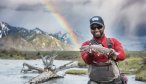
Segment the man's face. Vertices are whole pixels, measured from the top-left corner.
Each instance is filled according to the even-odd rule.
[[[102,36],[104,32],[104,26],[98,24],[94,24],[90,26],[90,28],[91,32],[94,37],[98,38]]]

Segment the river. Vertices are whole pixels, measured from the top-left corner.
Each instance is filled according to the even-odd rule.
[[[37,76],[38,74],[31,73],[25,74],[19,72],[21,71],[23,62],[25,62],[39,67],[43,67],[42,61],[40,60],[0,60],[0,78],[1,84],[23,84],[27,81],[33,77]],[[82,75],[80,76],[76,75],[72,75],[66,74],[64,78],[57,79],[51,80],[46,83],[43,84],[86,84],[88,80],[89,80],[87,75]],[[135,75],[127,75],[128,77],[128,84],[146,84],[146,82],[135,81]],[[57,67],[64,64],[70,62],[68,61],[55,60],[54,63]],[[58,74],[64,73],[62,72]]]

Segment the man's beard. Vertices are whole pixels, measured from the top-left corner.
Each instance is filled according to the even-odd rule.
[[[95,32],[93,36],[97,38],[101,37],[102,35],[102,33],[100,32]]]

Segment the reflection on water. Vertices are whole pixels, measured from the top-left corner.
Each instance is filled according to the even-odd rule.
[[[23,84],[27,81],[33,77],[37,76],[39,74],[33,74],[31,73],[25,74],[19,72],[21,71],[23,62],[26,62],[30,64],[34,65],[38,67],[43,67],[42,61],[40,60],[0,60],[0,78],[1,84]],[[88,79],[89,80],[87,75],[78,76],[74,75],[70,75],[66,74],[64,78],[62,78],[51,80],[45,83],[42,84],[87,84]],[[146,84],[146,83],[137,81],[134,80],[134,75],[129,75],[128,78],[128,84]],[[55,60],[54,63],[57,67],[64,64],[70,62],[68,61],[61,61]]]

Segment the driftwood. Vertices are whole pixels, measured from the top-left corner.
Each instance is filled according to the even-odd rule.
[[[31,65],[27,63],[23,63],[23,67],[21,71],[21,72],[26,73],[29,71],[35,70],[39,72],[40,73],[41,73],[45,70],[44,69],[37,67]],[[26,69],[24,69],[25,66],[29,67]]]
[[[37,84],[42,83],[54,78],[59,78],[64,76],[60,76],[55,73],[56,72],[50,71],[44,71],[44,72],[37,76],[31,79],[27,82],[24,84]]]
[[[35,70],[39,72],[40,73],[42,73],[37,76],[31,79],[27,82],[24,84],[39,84],[47,81],[54,78],[62,78],[63,76],[58,75],[57,72],[67,69],[75,67],[77,67],[77,63],[73,62],[73,61],[63,65],[56,68],[55,64],[54,66],[53,63],[53,62],[55,58],[57,55],[50,56],[49,55],[45,56],[40,56],[42,57],[42,61],[44,65],[44,68],[42,68],[36,67],[26,63],[23,63],[23,67],[21,71],[22,72],[27,73],[27,72]],[[24,67],[27,67],[27,69],[24,69]]]

